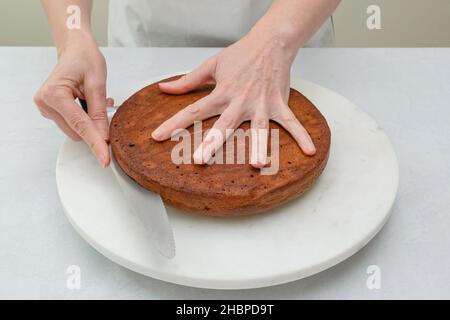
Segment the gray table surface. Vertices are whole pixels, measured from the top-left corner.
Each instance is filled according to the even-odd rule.
[[[65,217],[57,193],[55,182],[55,164],[57,152],[64,138],[54,125],[40,116],[32,101],[32,96],[55,64],[55,53],[53,48],[0,48],[0,102],[2,110],[0,124],[0,298],[46,298],[79,299],[83,298],[192,299],[256,299],[395,298],[450,298],[450,103],[450,49],[304,49],[294,63],[293,74],[327,87],[347,97],[375,118],[392,140],[400,165],[400,184],[398,196],[390,219],[381,232],[362,250],[339,265],[311,277],[287,284],[258,289],[235,291],[206,290],[170,284],[134,273],[108,260],[92,248],[78,236]],[[108,48],[104,50],[109,68],[109,93],[119,103],[151,77],[193,68],[219,49]],[[375,264],[381,269],[381,289],[369,290],[366,285],[367,267]],[[78,265],[81,271],[81,287],[77,290],[67,289],[67,271],[69,265]]]

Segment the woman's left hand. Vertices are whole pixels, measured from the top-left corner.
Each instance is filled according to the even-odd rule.
[[[289,96],[290,84],[290,70],[292,62],[297,52],[297,48],[290,48],[286,42],[273,36],[267,36],[253,32],[217,54],[209,58],[193,71],[174,81],[161,83],[159,88],[164,92],[171,94],[184,94],[206,84],[215,84],[214,90],[207,96],[188,106],[163,123],[151,135],[156,140],[161,141],[169,139],[175,130],[189,127],[196,121],[200,121],[214,116],[221,115],[213,127],[222,133],[223,140],[216,139],[209,133],[194,153],[193,158],[196,164],[207,163],[213,155],[222,145],[230,135],[231,129],[237,129],[243,121],[251,121],[252,139],[259,139],[256,144],[259,148],[252,148],[250,163],[257,168],[262,168],[267,163],[267,147],[269,120],[277,122],[287,130],[297,142],[303,152],[307,155],[314,155],[316,150],[309,134],[295,116],[287,104]],[[251,146],[255,146],[254,140]]]

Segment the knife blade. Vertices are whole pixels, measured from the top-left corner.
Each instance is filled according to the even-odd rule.
[[[117,163],[113,155],[111,146],[110,149],[111,158],[110,167],[124,195],[129,210],[136,215],[143,225],[147,232],[147,235],[159,253],[165,257],[170,259],[174,257],[176,252],[173,231],[163,202],[160,196],[156,193],[151,192],[142,187],[124,173]],[[109,122],[119,107],[106,107]],[[85,100],[78,99],[84,111],[87,111],[88,106]]]

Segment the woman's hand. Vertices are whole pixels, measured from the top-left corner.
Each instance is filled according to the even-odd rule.
[[[106,167],[109,162],[109,150],[106,142],[109,136],[106,109],[107,102],[106,97],[106,65],[105,60],[92,36],[76,35],[76,38],[70,39],[65,47],[58,51],[58,62],[49,77],[34,96],[34,100],[43,116],[54,121],[65,134],[76,141],[83,139],[89,146],[102,166]],[[89,107],[87,115],[75,101],[76,98],[86,99]]]
[[[183,94],[206,84],[215,84],[215,89],[207,96],[188,106],[163,123],[151,135],[156,140],[161,141],[169,139],[176,129],[187,128],[195,122],[221,114],[213,127],[221,132],[223,139],[216,139],[214,134],[210,132],[195,152],[193,156],[195,164],[207,163],[213,155],[215,151],[219,149],[229,136],[232,131],[226,129],[236,129],[242,122],[251,120],[252,139],[258,139],[257,144],[252,140],[252,146],[259,146],[252,149],[250,163],[257,168],[263,167],[267,161],[267,147],[269,120],[275,121],[284,127],[291,134],[305,154],[313,155],[316,151],[309,134],[296,118],[287,104],[290,90],[290,70],[292,62],[297,52],[297,48],[290,48],[288,44],[280,38],[258,34],[256,30],[239,41],[208,59],[195,70],[177,80],[160,84],[160,90],[170,94]]]

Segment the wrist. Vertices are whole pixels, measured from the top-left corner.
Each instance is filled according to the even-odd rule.
[[[299,23],[297,15],[294,19],[289,15],[275,8],[268,11],[255,25],[251,30],[250,33],[258,33],[264,35],[272,41],[277,41],[283,44],[287,50],[298,52],[299,49],[304,46],[308,39],[304,29]]]
[[[258,43],[262,46],[272,51],[284,56],[288,61],[292,62],[299,50],[301,46],[292,31],[282,27],[278,28],[274,28],[273,26],[269,28],[262,24],[256,24],[250,31],[246,36],[250,41],[254,43]]]
[[[79,51],[84,48],[93,46],[97,48],[98,46],[96,40],[94,36],[90,30],[69,30],[65,35],[63,39],[56,41],[57,54],[59,59],[63,55],[68,51],[73,50],[77,50]]]

